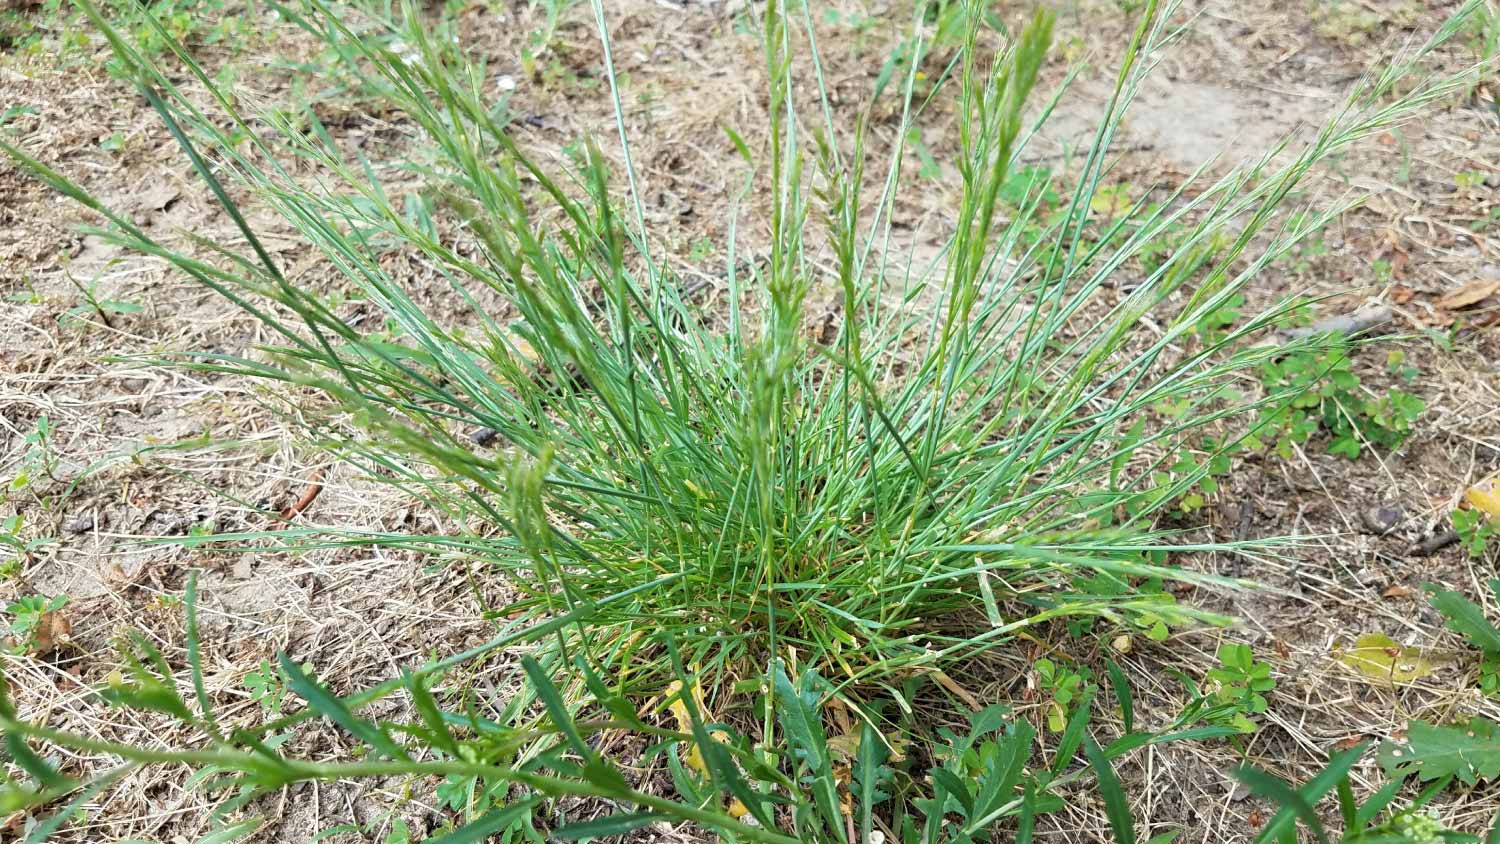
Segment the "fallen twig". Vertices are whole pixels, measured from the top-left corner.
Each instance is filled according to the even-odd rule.
[[[1355,312],[1323,319],[1309,326],[1289,328],[1280,331],[1280,342],[1284,344],[1290,342],[1330,333],[1353,339],[1391,321],[1393,311],[1388,307],[1382,305],[1364,306]]]
[[[323,487],[321,470],[319,470],[298,499],[291,505],[280,512],[281,519],[292,519],[309,507],[321,492]]]
[[[1458,533],[1450,528],[1435,533],[1415,545],[1410,552],[1412,556],[1423,557],[1430,556],[1445,548],[1458,542],[1460,538]]]

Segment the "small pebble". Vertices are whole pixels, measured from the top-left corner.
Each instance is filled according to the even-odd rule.
[[[1371,533],[1383,536],[1390,533],[1400,526],[1404,519],[1405,515],[1404,509],[1400,503],[1391,502],[1375,505],[1366,509],[1362,514],[1362,521],[1366,530]]]

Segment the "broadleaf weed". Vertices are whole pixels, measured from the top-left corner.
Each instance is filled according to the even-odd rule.
[[[1284,459],[1290,459],[1293,447],[1305,443],[1320,432],[1328,434],[1327,452],[1357,460],[1368,445],[1388,449],[1400,446],[1413,432],[1413,425],[1427,409],[1424,400],[1395,386],[1381,394],[1369,391],[1355,372],[1348,348],[1341,345],[1318,351],[1297,351],[1262,364],[1259,375],[1266,388],[1293,396],[1288,404],[1261,412],[1262,433],[1257,433],[1251,447],[1259,447],[1264,440]],[[1387,367],[1407,381],[1415,377],[1415,368],[1403,364],[1401,358],[1390,358]]]

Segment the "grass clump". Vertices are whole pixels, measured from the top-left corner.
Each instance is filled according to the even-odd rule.
[[[934,734],[913,721],[913,678],[947,670],[1055,619],[1100,633],[1164,637],[1175,627],[1215,617],[1176,602],[1160,582],[1233,583],[1169,564],[1170,553],[1226,549],[1255,554],[1273,543],[1210,544],[1156,527],[1155,520],[1254,428],[1215,440],[1214,452],[1185,467],[1174,456],[1204,431],[1292,400],[1284,390],[1242,399],[1235,384],[1286,349],[1255,347],[1250,338],[1295,308],[1292,301],[1206,334],[1204,320],[1240,304],[1243,285],[1343,209],[1287,215],[1298,187],[1320,160],[1456,91],[1463,80],[1428,81],[1392,97],[1416,59],[1375,76],[1302,152],[1279,148],[1246,167],[1098,215],[1110,146],[1151,57],[1175,36],[1170,10],[1146,4],[1095,137],[1066,193],[1040,170],[1018,196],[1011,174],[1058,100],[1036,97],[1053,28],[1046,11],[991,53],[976,5],[965,7],[962,45],[941,84],[956,87],[962,196],[940,258],[925,265],[901,253],[893,235],[896,196],[911,166],[901,145],[875,176],[862,120],[849,138],[836,132],[805,9],[772,1],[760,22],[769,95],[765,132],[733,137],[766,197],[767,259],[746,274],[734,234],[725,246],[729,310],[722,325],[690,303],[656,255],[626,148],[623,196],[595,143],[559,175],[521,149],[496,115],[485,75],[427,32],[414,12],[397,24],[310,0],[280,15],[316,34],[415,127],[422,143],[398,166],[348,157],[311,112],[247,115],[167,30],[153,29],[215,105],[212,114],[85,1],[84,8],[242,234],[244,249],[215,243],[208,259],[163,244],[21,149],[3,146],[24,167],[108,221],[98,234],[169,263],[259,318],[279,343],[246,355],[195,355],[183,365],[320,391],[328,403],[306,417],[318,444],[369,477],[417,496],[450,526],[447,535],[354,532],[333,526],[211,537],[214,542],[377,545],[481,564],[519,592],[496,640],[343,699],[284,657],[281,676],[308,708],[258,727],[219,725],[189,638],[193,695],[179,694],[171,667],[141,639],[109,697],[200,726],[206,747],[170,751],[113,745],[0,715],[37,787],[16,800],[42,800],[76,787],[26,750],[25,737],[146,762],[181,762],[228,771],[226,811],[291,781],[366,776],[444,776],[451,794],[489,795],[466,804],[464,841],[510,829],[532,838],[545,795],[604,798],[632,807],[597,825],[551,833],[595,838],[668,817],[714,827],[733,840],[867,840],[877,824],[908,840],[966,841],[1010,817],[1028,832],[1054,787],[1094,772],[1122,839],[1131,823],[1109,761],[1146,743],[1234,733],[1223,725],[1150,733],[1133,730],[1101,749],[1086,732],[1094,685],[1069,680],[1052,727],[1061,735],[1050,762],[1032,764],[1034,729],[996,709],[974,714],[967,734]],[[284,276],[230,197],[248,194],[277,212],[387,319],[373,332]],[[442,685],[446,671],[503,647],[525,644],[524,692],[485,715],[462,710],[470,690]],[[368,748],[368,759],[343,764],[299,761],[270,740],[314,714],[329,717]],[[671,769],[676,798],[640,792],[594,740],[617,729],[656,740],[648,756]],[[469,308],[454,322],[438,321],[380,259],[395,248],[420,256]],[[832,699],[858,714],[849,760],[833,761],[821,710]],[[840,303],[831,332],[809,339],[806,302],[826,290]],[[358,710],[399,691],[410,705],[410,722],[372,722]],[[646,722],[639,701],[663,693],[673,700],[676,730]],[[895,732],[929,741],[905,768],[894,765]],[[914,63],[902,83],[902,127],[915,126]],[[421,191],[397,197],[385,187],[394,176],[421,178]],[[811,120],[794,105],[803,86],[820,93]],[[610,81],[608,27],[595,3]],[[1128,687],[1112,682],[1121,710],[1130,711]],[[740,707],[737,728],[712,716]]]

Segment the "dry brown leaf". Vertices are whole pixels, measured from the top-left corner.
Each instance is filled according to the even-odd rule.
[[[1365,736],[1361,734],[1355,734],[1342,739],[1336,742],[1332,747],[1338,751],[1345,751],[1357,746],[1365,741]]]
[[[832,696],[827,707],[833,719],[837,732],[844,735],[854,732],[847,707],[841,699]]]
[[[1382,598],[1409,598],[1416,594],[1416,590],[1406,585],[1398,584],[1387,588],[1382,594]]]
[[[860,734],[852,731],[830,737],[827,741],[827,746],[835,759],[854,759],[860,742]]]
[[[1477,280],[1465,284],[1456,289],[1445,294],[1436,300],[1436,305],[1446,310],[1457,310],[1477,305],[1500,291],[1500,280],[1487,281],[1483,280]]]
[[[23,810],[11,813],[0,825],[0,832],[13,833],[17,833],[22,830],[24,822],[28,813]]]
[[[172,183],[165,181],[155,181],[148,184],[143,184],[131,201],[132,205],[139,211],[154,212],[163,210],[180,196],[180,192]]]
[[[980,711],[983,707],[979,700],[970,692],[944,672],[934,670],[932,674],[939,684],[959,698],[974,711]]]
[[[1405,285],[1397,284],[1392,287],[1391,292],[1391,299],[1394,304],[1400,305],[1404,305],[1410,302],[1414,296],[1414,290],[1410,287]]]
[[[71,623],[61,611],[45,612],[39,619],[32,638],[32,652],[36,654],[47,653],[71,641]]]

